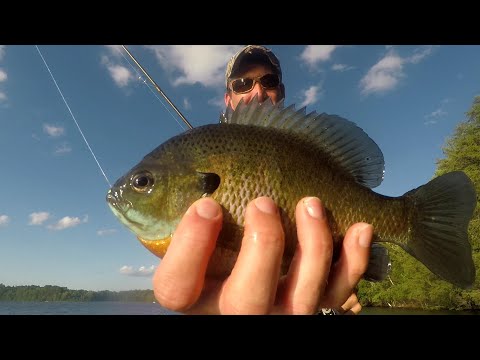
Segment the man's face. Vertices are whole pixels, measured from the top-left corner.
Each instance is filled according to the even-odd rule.
[[[229,91],[225,94],[224,98],[226,106],[231,105],[232,109],[235,109],[240,100],[243,98],[245,103],[249,103],[257,95],[259,102],[263,102],[268,98],[270,98],[274,104],[283,99],[285,94],[284,90],[284,86],[281,82],[275,89],[266,89],[261,85],[259,81],[256,81],[251,91],[242,94],[238,94],[233,91],[231,85],[232,80],[240,78],[254,78],[258,79],[267,74],[275,74],[275,72],[268,66],[260,64],[253,64],[244,66],[243,72],[239,72],[237,76],[230,81],[229,86]]]

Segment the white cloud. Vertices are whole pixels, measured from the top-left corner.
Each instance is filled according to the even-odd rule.
[[[0,45],[0,60],[2,60],[2,59],[5,54],[6,45]]]
[[[101,236],[110,235],[115,233],[118,231],[115,229],[102,229],[97,231],[97,235]]]
[[[343,72],[354,69],[354,67],[353,66],[349,66],[345,64],[333,64],[332,66],[332,70],[335,71]]]
[[[42,225],[45,221],[49,219],[50,215],[48,212],[34,212],[29,215],[30,219],[29,225]]]
[[[425,47],[418,48],[414,50],[414,54],[412,56],[405,58],[406,62],[414,64],[417,64],[428,56],[431,55],[435,47],[433,46],[423,46]]]
[[[146,277],[151,276],[154,272],[155,268],[153,265],[148,268],[144,266],[139,267],[141,268],[135,269],[131,266],[129,266],[125,265],[120,268],[119,272],[124,275],[142,277],[142,276]]]
[[[53,125],[48,124],[44,124],[43,127],[44,132],[48,134],[49,136],[53,137],[57,137],[62,136],[65,132],[64,128],[62,127],[57,127]]]
[[[114,55],[114,59],[109,58],[109,57],[104,55],[101,59],[101,63],[106,67],[110,75],[114,81],[116,85],[122,88],[127,87],[135,78],[135,77],[132,71],[126,67],[118,63],[119,60],[116,59],[117,56]],[[111,50],[112,54],[121,54],[116,50]],[[116,49],[116,46],[109,46],[110,49]]]
[[[450,98],[446,98],[442,100],[441,103],[443,105],[451,102],[453,100]]]
[[[318,101],[319,98],[321,94],[321,90],[320,86],[312,86],[302,92],[302,97],[305,99],[298,105],[301,107],[307,106],[313,104]]]
[[[219,96],[208,100],[208,104],[219,108],[223,112],[225,109],[225,104],[223,96]]]
[[[241,47],[233,45],[163,45],[161,46],[147,46],[148,49],[154,52],[159,63],[170,75],[172,84],[176,86],[184,84],[190,85],[198,83],[208,87],[217,87],[223,85],[225,80],[225,67],[228,61]]]
[[[446,98],[441,101],[441,104],[437,109],[426,115],[423,117],[427,120],[423,123],[426,125],[430,125],[435,124],[437,123],[439,118],[448,115],[448,114],[444,109],[444,105],[448,104],[451,100],[451,99]]]
[[[64,143],[59,146],[57,146],[55,150],[55,154],[63,154],[68,153],[72,151],[72,149],[69,145],[68,143]]]
[[[124,87],[128,85],[133,79],[134,77],[130,70],[123,66],[119,65],[109,65],[107,67],[109,71],[111,76],[116,84],[120,87]]]
[[[432,118],[439,117],[447,115],[447,111],[446,113],[442,108],[439,108],[437,109],[431,113],[425,116],[427,118]]]
[[[124,50],[122,46],[120,45],[105,45],[105,46],[110,52],[114,57],[121,57]]]
[[[85,216],[83,220],[77,217],[73,217],[65,216],[56,223],[51,225],[46,226],[50,229],[55,230],[62,230],[73,227],[77,226],[82,223],[86,223],[88,220],[88,216]]]
[[[397,84],[400,78],[404,76],[402,69],[403,69],[404,60],[400,57],[391,52],[383,58],[369,70],[367,74],[361,79],[360,84],[363,94],[367,94],[387,91],[393,89]]]
[[[4,226],[8,224],[10,221],[10,217],[6,215],[0,215],[0,226]]]
[[[340,46],[334,45],[308,45],[301,54],[300,58],[309,65],[313,66],[320,62],[323,62],[329,60],[334,50]]]
[[[188,110],[191,109],[191,104],[188,98],[184,98],[183,100],[183,104],[184,108]]]
[[[365,76],[360,80],[360,86],[362,94],[367,95],[373,93],[383,93],[394,89],[398,84],[401,78],[405,78],[404,66],[407,64],[417,64],[431,54],[433,50],[433,46],[426,46],[414,50],[414,55],[407,57],[402,57],[398,55],[393,47],[388,48],[387,54],[369,70]]]
[[[4,70],[0,69],[0,83],[5,82],[7,79],[7,74]],[[5,92],[4,91],[0,91],[0,102],[3,102],[7,100],[7,96]],[[0,59],[1,61],[2,52],[1,45],[0,48]]]

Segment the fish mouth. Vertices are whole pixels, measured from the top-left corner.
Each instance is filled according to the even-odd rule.
[[[110,189],[107,194],[106,199],[109,205],[118,211],[124,214],[126,214],[131,207],[132,209],[132,204],[130,201],[126,200],[122,197],[122,191],[120,190],[116,190]]]
[[[107,199],[108,204],[114,207],[116,207],[117,201],[116,197],[112,195],[112,190],[109,190],[106,196],[106,201]]]
[[[160,219],[145,212],[140,208],[136,208],[132,202],[125,198],[121,187],[119,188],[114,187],[109,190],[106,196],[106,200],[111,210],[118,220],[136,235],[147,241],[159,241],[159,239],[164,239],[171,235],[172,231],[177,225],[179,221],[173,221],[172,224],[170,220]]]
[[[122,198],[122,192],[111,189],[107,192],[106,198],[107,202],[113,212],[117,216],[126,224],[130,223],[134,225],[141,230],[144,228],[144,224],[131,219],[128,215],[129,210],[133,208],[133,206],[131,202]]]

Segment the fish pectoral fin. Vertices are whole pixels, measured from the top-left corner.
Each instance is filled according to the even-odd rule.
[[[363,277],[365,280],[375,282],[383,281],[391,271],[391,262],[390,257],[388,253],[388,249],[381,245],[374,242],[371,246],[369,261],[367,269]]]

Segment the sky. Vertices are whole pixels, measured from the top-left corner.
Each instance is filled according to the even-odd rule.
[[[186,130],[186,126],[144,76],[120,46],[80,45],[0,45],[0,167],[3,175],[0,180],[0,283],[10,286],[25,285],[56,285],[75,289],[115,291],[152,288],[152,275],[161,260],[144,248],[130,231],[113,215],[104,198],[110,185],[161,143]],[[476,95],[480,95],[480,45],[423,46],[391,45],[268,45],[280,59],[286,91],[286,105],[306,106],[307,110],[339,115],[356,123],[378,144],[385,157],[385,180],[374,191],[387,196],[398,196],[429,181],[434,174],[437,160],[443,157],[442,148],[460,121],[464,121]],[[217,122],[223,109],[224,74],[227,61],[242,45],[208,45],[126,46],[162,90],[194,127]]]

